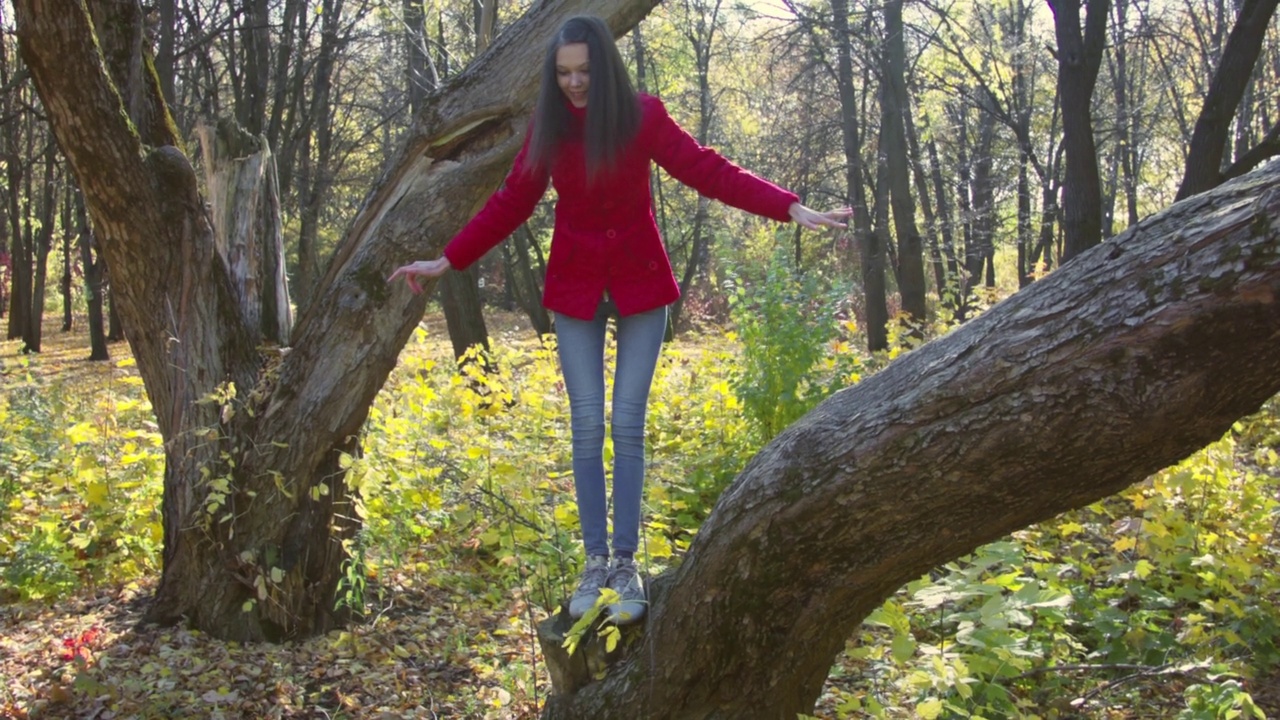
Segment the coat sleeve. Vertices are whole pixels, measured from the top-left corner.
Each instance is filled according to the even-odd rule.
[[[529,218],[548,187],[549,175],[545,169],[529,169],[526,161],[531,136],[527,133],[522,147],[501,187],[488,199],[483,207],[458,233],[446,246],[444,254],[455,269],[465,269],[485,255],[490,250],[513,233],[518,226]]]
[[[670,117],[661,101],[652,97],[645,97],[645,123],[651,125],[646,129],[650,138],[652,159],[675,179],[708,197],[746,211],[782,222],[790,222],[789,207],[799,199],[797,195],[743,169],[709,148],[702,146]]]

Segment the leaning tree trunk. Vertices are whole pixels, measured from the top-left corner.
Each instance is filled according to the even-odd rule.
[[[548,702],[545,718],[790,718],[811,712],[833,661],[858,623],[902,585],[937,566],[1018,529],[1114,493],[1206,445],[1280,389],[1280,170],[1278,164],[1176,205],[1089,251],[953,332],[902,357],[874,376],[833,396],[770,443],[723,494],[680,567],[655,581],[644,639],[605,680]]]
[[[130,342],[166,445],[164,570],[150,617],[158,621],[185,621],[217,636],[246,640],[303,636],[338,623],[333,602],[346,539],[353,531],[341,458],[354,450],[369,408],[424,311],[426,299],[385,281],[392,268],[412,258],[435,255],[501,179],[519,146],[536,86],[542,44],[527,39],[549,36],[565,16],[589,10],[607,19],[615,32],[625,32],[653,7],[657,0],[561,0],[542,3],[505,32],[484,55],[429,102],[356,219],[292,333],[290,351],[260,358],[196,187],[195,174],[168,122],[157,123],[145,142],[121,104],[122,95],[105,72],[89,15],[79,0],[16,0],[20,47],[60,145],[82,186]],[[143,73],[143,108],[160,95],[152,74]],[[138,8],[121,0],[93,0],[94,9],[127,7],[116,18]]]

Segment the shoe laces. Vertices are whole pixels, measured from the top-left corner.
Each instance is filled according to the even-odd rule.
[[[593,592],[604,586],[608,581],[610,570],[607,558],[594,556],[588,558],[579,580],[579,591]]]
[[[638,576],[638,570],[633,561],[627,560],[621,560],[615,562],[609,571],[606,586],[620,593],[628,587]]]

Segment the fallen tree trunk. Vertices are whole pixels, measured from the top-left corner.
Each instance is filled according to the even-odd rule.
[[[644,640],[605,680],[548,701],[545,718],[791,718],[811,711],[836,655],[858,623],[907,581],[1010,532],[1117,492],[1219,438],[1235,420],[1254,411],[1280,387],[1280,162],[1264,170],[1173,206],[1034,283],[958,330],[909,353],[869,379],[830,398],[771,442],[724,493],[678,569],[656,581]]]

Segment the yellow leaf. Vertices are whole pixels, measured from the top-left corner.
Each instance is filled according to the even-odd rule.
[[[916,706],[916,715],[925,720],[934,720],[940,715],[943,705],[942,701],[938,699],[932,699],[921,703]]]
[[[73,444],[79,444],[88,442],[95,438],[98,434],[96,429],[90,422],[82,422],[73,426],[67,430],[67,434],[69,441]]]
[[[1133,549],[1136,545],[1136,539],[1132,536],[1127,536],[1117,539],[1112,545],[1113,549],[1118,552],[1124,552]]]
[[[1083,532],[1084,528],[1081,524],[1073,522],[1066,522],[1059,526],[1058,531],[1061,537],[1068,537]]]
[[[85,503],[91,507],[99,507],[104,505],[109,495],[109,488],[107,484],[103,482],[91,482],[86,489],[85,498]]]
[[[661,535],[653,535],[648,539],[647,548],[649,557],[654,558],[667,558],[673,556],[673,550],[669,542],[665,536]]]

